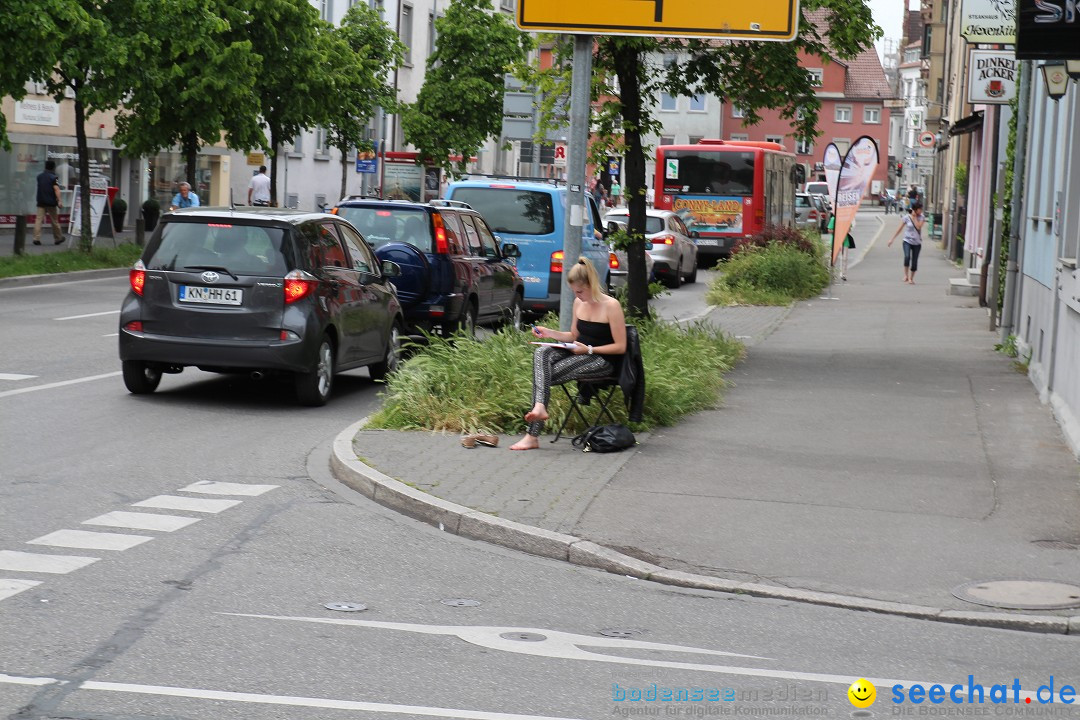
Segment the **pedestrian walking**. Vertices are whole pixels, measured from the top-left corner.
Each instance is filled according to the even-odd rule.
[[[267,174],[267,169],[265,165],[262,165],[256,174],[254,174],[249,183],[248,194],[248,205],[259,206],[269,206],[271,197],[270,194],[270,179]]]
[[[900,225],[887,243],[890,247],[895,239],[903,231],[904,268],[904,283],[915,284],[914,277],[918,267],[918,260],[922,245],[921,232],[925,222],[921,203],[916,201],[912,205],[910,214],[904,216]]]
[[[55,245],[63,244],[64,238],[59,224],[58,209],[63,206],[59,179],[55,172],[56,163],[52,160],[46,160],[44,171],[37,176],[36,205],[37,207],[33,233],[33,245],[41,245],[41,231],[44,217],[48,216],[51,224]]]
[[[613,179],[611,187],[611,203],[612,207],[619,207],[621,202],[622,188],[617,179]]]
[[[188,182],[181,182],[179,186],[179,191],[174,197],[170,206],[170,210],[173,210],[192,207],[200,207],[200,201],[198,195],[192,191]]]

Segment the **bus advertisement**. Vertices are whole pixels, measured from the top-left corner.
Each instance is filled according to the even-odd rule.
[[[769,142],[703,140],[694,145],[668,145],[657,148],[655,189],[655,208],[673,210],[681,216],[699,246],[699,257],[714,259],[729,257],[737,240],[758,233],[768,224],[793,226],[795,217],[794,200],[798,178],[795,154],[785,152],[781,144]]]

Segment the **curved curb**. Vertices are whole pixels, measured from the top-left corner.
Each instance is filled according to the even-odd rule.
[[[341,431],[334,439],[330,460],[331,472],[338,481],[381,505],[459,536],[491,543],[536,555],[672,586],[783,600],[933,621],[1050,634],[1080,634],[1080,615],[1069,617],[1048,617],[998,612],[967,612],[793,588],[738,581],[663,568],[578,537],[546,530],[504,519],[438,498],[385,475],[357,459],[352,444],[357,433],[368,421],[364,418]]]
[[[122,268],[108,268],[78,271],[18,276],[0,278],[0,288],[10,288],[25,287],[118,277],[125,277],[129,272],[130,268],[124,267]]]

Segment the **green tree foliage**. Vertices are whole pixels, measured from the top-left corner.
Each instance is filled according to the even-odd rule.
[[[791,122],[795,138],[815,138],[819,106],[810,76],[799,64],[800,54],[848,60],[873,43],[882,31],[874,24],[869,6],[861,0],[808,0],[802,4],[797,38],[791,43],[735,41],[727,42],[693,39],[606,36],[598,38],[594,52],[592,160],[597,161],[613,154],[624,154],[624,189],[629,211],[628,231],[634,241],[628,249],[628,305],[631,315],[646,316],[648,299],[644,252],[645,202],[645,153],[652,150],[642,145],[642,136],[656,133],[661,124],[653,114],[661,91],[674,96],[715,95],[743,110],[746,124],[759,122],[761,109],[773,109]],[[543,91],[545,116],[540,132],[566,125],[560,106],[569,95],[572,42],[564,39],[555,42],[555,62],[550,70],[523,69],[520,76]],[[819,27],[809,20],[807,14],[823,10],[824,24]]]
[[[125,146],[125,153],[134,156],[155,154],[160,149],[180,145],[187,163],[187,181],[196,189],[197,154],[201,146],[219,143],[223,136],[227,145],[235,149],[247,149],[260,146],[265,139],[258,122],[259,106],[252,91],[261,61],[246,36],[246,28],[251,20],[248,0],[172,0],[169,13],[155,13],[149,30],[159,39],[159,50],[144,64],[117,118],[117,142]]]
[[[396,92],[388,81],[390,73],[403,63],[405,48],[392,28],[382,19],[377,11],[366,4],[357,4],[348,10],[339,26],[334,32],[330,47],[329,65],[337,90],[338,101],[331,106],[327,127],[330,143],[340,151],[342,169],[341,196],[346,195],[346,187],[349,151],[354,148],[371,149],[366,134],[368,123],[379,107],[389,112],[396,111]]]
[[[499,134],[501,129],[505,74],[524,61],[531,44],[529,37],[515,28],[505,15],[493,12],[491,0],[451,0],[444,17],[436,20],[438,42],[436,50],[428,59],[425,81],[415,103],[405,107],[402,122],[406,140],[417,147],[421,156],[451,173],[456,171],[450,156],[458,154],[462,157],[456,164],[457,172],[464,172],[469,158],[477,153],[486,140]]]

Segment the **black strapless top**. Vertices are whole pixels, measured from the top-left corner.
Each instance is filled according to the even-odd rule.
[[[577,340],[585,345],[600,346],[614,343],[610,324],[605,322],[595,322],[578,319],[577,324],[578,336]]]

